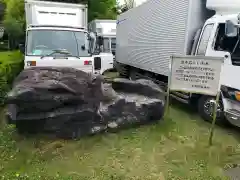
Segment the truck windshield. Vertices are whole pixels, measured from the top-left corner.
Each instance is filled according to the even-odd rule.
[[[27,55],[30,56],[43,56],[51,54],[54,50],[60,49],[64,49],[70,53],[68,55],[81,57],[82,56],[89,56],[89,46],[87,38],[87,34],[85,32],[77,31],[55,30],[29,30],[27,36]]]

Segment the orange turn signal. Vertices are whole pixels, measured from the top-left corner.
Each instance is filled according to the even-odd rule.
[[[27,64],[29,66],[36,66],[36,61],[28,61]]]
[[[236,90],[235,95],[236,100],[240,101],[240,92],[238,90],[237,92]]]

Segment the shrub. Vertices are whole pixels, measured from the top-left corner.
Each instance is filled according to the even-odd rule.
[[[4,102],[4,101],[6,94],[11,88],[12,83],[16,76],[20,73],[23,68],[23,58],[22,54],[18,51],[14,51],[16,52],[0,52],[0,104],[1,106]]]

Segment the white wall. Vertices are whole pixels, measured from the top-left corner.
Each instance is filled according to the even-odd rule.
[[[147,1],[148,0],[135,0],[135,6],[138,6]],[[117,0],[119,4],[120,5],[124,5],[125,3],[125,1],[123,0]]]
[[[147,1],[148,0],[135,0],[135,6],[138,6]]]

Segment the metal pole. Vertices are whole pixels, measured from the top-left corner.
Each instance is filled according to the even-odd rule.
[[[167,94],[166,100],[165,111],[164,115],[164,119],[166,119],[166,118],[169,114],[169,108],[170,104],[169,106],[170,102],[169,104],[170,98],[170,88],[171,84],[172,70],[172,66],[173,58],[171,55],[171,58],[169,68],[168,83],[167,91],[166,96]]]
[[[213,142],[213,138],[216,121],[217,113],[217,107],[219,103],[220,95],[220,90],[217,94],[216,99],[214,105],[213,120],[211,126],[209,140],[209,146],[212,146]]]
[[[164,119],[168,116],[169,112],[169,103],[170,97],[169,99],[170,93],[170,91],[169,84],[167,90],[166,96],[167,94],[166,100],[165,111],[164,115]]]
[[[217,108],[219,103],[221,92],[221,82],[219,78],[219,83],[218,92],[216,96],[215,102],[214,106],[213,119],[210,131],[209,142],[209,146],[212,146],[213,142],[213,138],[215,127],[217,115]],[[224,59],[222,59],[221,71],[220,72],[220,77],[222,76],[222,72],[224,63]]]

